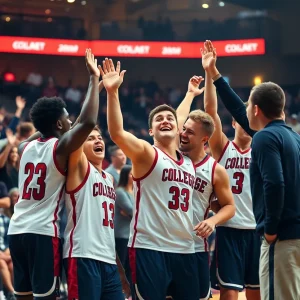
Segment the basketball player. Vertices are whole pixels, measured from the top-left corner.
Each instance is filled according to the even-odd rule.
[[[71,123],[63,101],[59,98],[43,98],[38,100],[31,109],[31,118],[35,128],[41,133],[41,138],[31,141],[35,136],[20,145],[19,149],[22,153],[19,172],[19,185],[20,197],[14,209],[14,214],[11,220],[8,234],[10,235],[10,249],[14,267],[14,283],[15,293],[18,299],[56,299],[59,293],[60,257],[59,222],[59,215],[63,202],[63,194],[68,156],[82,145],[86,136],[96,124],[98,112],[98,104],[99,100],[98,87],[100,73],[97,67],[97,62],[89,49],[86,52],[86,63],[90,76],[90,82],[86,100],[83,106],[79,122],[73,129],[69,131]]]
[[[181,154],[176,150],[178,146],[178,127],[175,109],[165,105],[158,106],[149,113],[149,133],[154,139],[154,146],[143,140],[137,138],[123,129],[123,120],[118,95],[118,89],[123,80],[125,71],[120,72],[120,65],[118,61],[116,70],[111,60],[105,59],[101,73],[108,97],[108,128],[112,139],[132,161],[134,182],[135,206],[131,226],[129,241],[132,277],[138,299],[160,300],[166,298],[168,288],[172,285],[174,289],[174,299],[199,300],[199,294],[193,235],[193,222],[192,195],[195,176],[195,172],[191,160]]]
[[[97,125],[88,136],[86,140],[81,147],[70,155],[68,163],[68,174],[66,184],[66,211],[68,216],[68,220],[65,232],[65,239],[63,255],[68,277],[68,295],[69,299],[104,299],[124,300],[120,278],[116,261],[115,243],[114,234],[114,210],[116,194],[113,185],[113,179],[110,174],[102,170],[102,162],[104,158],[105,146],[99,127]],[[122,276],[123,282],[127,282],[123,271]]]
[[[260,246],[260,239],[255,230],[256,224],[253,213],[250,186],[250,174],[249,169],[251,158],[251,138],[234,119],[232,125],[235,129],[234,141],[229,141],[222,131],[222,126],[220,118],[217,113],[217,97],[212,79],[206,74],[204,104],[206,112],[211,115],[215,123],[215,130],[209,141],[213,157],[226,169],[230,178],[231,188],[235,200],[236,210],[235,216],[224,224],[217,227],[216,258],[216,262],[217,266],[216,273],[217,280],[221,290],[221,300],[238,300],[238,292],[246,288],[246,295],[248,300],[253,300],[260,299],[259,284],[259,268]],[[206,42],[202,55],[202,63],[205,70],[207,69],[212,60],[216,59],[215,52],[210,42]]]
[[[194,76],[189,82],[188,91],[190,97],[187,95],[176,111],[179,122],[179,126],[183,128],[180,137],[180,150],[187,154],[191,159],[194,164],[196,172],[196,177],[193,195],[194,217],[194,225],[198,235],[194,235],[200,293],[200,299],[205,300],[210,299],[210,264],[208,243],[207,239],[214,230],[216,225],[219,225],[227,221],[234,216],[235,211],[233,195],[232,196],[228,175],[223,167],[219,164],[209,155],[205,151],[205,145],[214,131],[214,123],[211,117],[206,113],[200,110],[195,110],[189,113],[193,98],[201,93],[199,86],[201,81],[201,77]],[[214,216],[207,219],[211,202],[214,196],[218,198],[221,208]]]

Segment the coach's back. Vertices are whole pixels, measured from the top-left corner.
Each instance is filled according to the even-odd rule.
[[[300,136],[295,132],[281,120],[276,120],[271,122],[263,129],[254,135],[252,147],[253,147],[251,167],[250,169],[252,185],[251,183],[253,203],[253,208],[257,224],[257,230],[262,236],[267,226],[269,232],[272,231],[277,232],[279,240],[296,239],[300,238]],[[266,206],[264,193],[273,194],[269,199],[272,199],[272,209],[269,208],[268,214],[270,218],[266,219]],[[270,161],[263,160],[259,158],[267,154],[270,157],[275,158]],[[270,174],[280,174],[283,176],[276,176],[270,177]],[[265,145],[265,147],[255,147],[258,145]],[[260,172],[260,168],[267,171]],[[268,152],[263,155],[259,152]],[[282,201],[282,197],[281,193],[285,194]],[[279,187],[276,189],[274,184]]]

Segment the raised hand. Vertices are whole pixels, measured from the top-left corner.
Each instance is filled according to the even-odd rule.
[[[17,96],[15,100],[16,101],[16,105],[18,109],[23,110],[26,104],[25,98],[20,97],[22,96]]]
[[[190,80],[188,84],[188,92],[193,94],[194,98],[195,97],[203,93],[204,89],[204,87],[200,89],[199,88],[200,85],[203,80],[204,82],[204,78],[202,76],[198,76],[194,75]]]
[[[210,41],[206,41],[204,44],[204,49],[201,48],[200,50],[202,55],[202,65],[204,69],[204,70],[208,71],[216,67],[216,63],[217,57],[216,49],[213,46],[212,42]]]
[[[9,129],[6,129],[6,135],[8,143],[10,146],[14,146],[16,142],[16,137],[13,133],[11,129],[7,128]]]
[[[125,70],[121,71],[121,64],[118,60],[116,67],[115,69],[115,67],[112,60],[107,58],[103,61],[102,66],[99,67],[105,89],[109,92],[114,91],[118,89],[122,83],[124,78]]]
[[[90,74],[90,75],[94,75],[98,77],[100,77],[100,71],[98,66],[97,65],[97,59],[95,59],[93,53],[92,54],[91,49],[86,49],[85,58],[87,68]]]

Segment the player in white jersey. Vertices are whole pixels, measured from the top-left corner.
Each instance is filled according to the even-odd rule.
[[[135,205],[129,242],[132,277],[138,299],[160,300],[166,297],[168,289],[172,284],[175,288],[174,299],[199,300],[199,294],[194,244],[193,237],[193,227],[192,196],[195,173],[191,160],[178,152],[178,127],[175,110],[165,104],[157,107],[149,114],[149,133],[154,139],[154,147],[147,142],[138,138],[123,129],[123,120],[118,95],[118,89],[122,82],[125,71],[120,72],[120,65],[118,61],[116,70],[111,60],[106,59],[103,63],[102,77],[108,96],[108,128],[112,139],[132,161],[134,182]]]
[[[250,178],[249,169],[251,158],[251,137],[244,131],[240,125],[233,120],[232,124],[235,129],[234,141],[229,141],[222,131],[222,124],[217,112],[217,97],[212,79],[206,74],[204,104],[206,112],[210,114],[214,120],[216,129],[209,142],[213,157],[218,160],[220,164],[224,166],[230,178],[232,192],[234,196],[236,208],[236,214],[232,219],[217,228],[216,257],[216,277],[221,290],[221,299],[226,299],[234,300],[238,299],[238,292],[246,288],[246,293],[247,299],[255,300],[260,299],[259,284],[260,237],[255,230],[256,224],[253,213],[250,186]],[[210,64],[215,62],[216,56],[215,51],[212,46],[211,42],[206,42],[204,50],[202,52],[202,63],[204,69],[208,68]]]
[[[97,121],[99,97],[98,86],[100,73],[91,51],[86,50],[86,62],[90,77],[90,83],[86,101],[83,106],[78,124],[69,131],[71,123],[63,101],[59,98],[41,98],[35,103],[30,112],[32,121],[35,127],[39,132],[20,145],[19,150],[22,154],[20,162],[19,175],[19,199],[14,208],[14,214],[11,220],[8,233],[10,237],[10,250],[14,267],[14,286],[16,297],[21,299],[56,299],[59,293],[60,259],[59,215],[63,202],[63,187],[65,183],[65,174],[69,154],[79,148],[84,141],[83,136],[91,131]],[[36,140],[37,136],[41,137]]]
[[[114,211],[116,194],[114,189],[112,176],[108,173],[102,170],[102,162],[104,158],[105,146],[99,127],[97,125],[91,132],[82,146],[70,155],[68,165],[68,174],[66,184],[66,210],[68,217],[67,225],[64,233],[65,240],[63,252],[63,256],[68,280],[68,295],[69,299],[79,299],[124,300],[120,278],[116,261],[116,257],[114,231]],[[119,261],[118,262],[127,296],[130,296],[130,289]]]
[[[216,225],[220,225],[234,216],[235,211],[233,195],[232,195],[228,176],[225,169],[219,164],[209,155],[205,151],[205,145],[214,131],[214,123],[211,117],[206,113],[200,110],[195,110],[189,113],[192,102],[195,96],[200,95],[199,85],[201,81],[201,77],[194,76],[190,79],[186,96],[177,109],[177,114],[179,126],[183,128],[180,135],[180,150],[187,154],[193,162],[196,172],[196,176],[193,195],[193,209],[195,230],[198,232],[194,236],[197,261],[199,285],[200,289],[200,299],[205,300],[210,298],[210,265],[209,260],[210,256],[207,239],[214,230]],[[208,218],[211,202],[214,197],[218,197],[221,208],[214,216]]]

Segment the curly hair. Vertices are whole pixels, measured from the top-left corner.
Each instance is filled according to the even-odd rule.
[[[63,109],[66,108],[66,104],[61,98],[57,97],[52,97],[50,98],[45,97],[38,99],[31,109],[30,113],[30,117],[36,129],[43,134],[51,133],[55,127],[56,123],[63,113]]]

